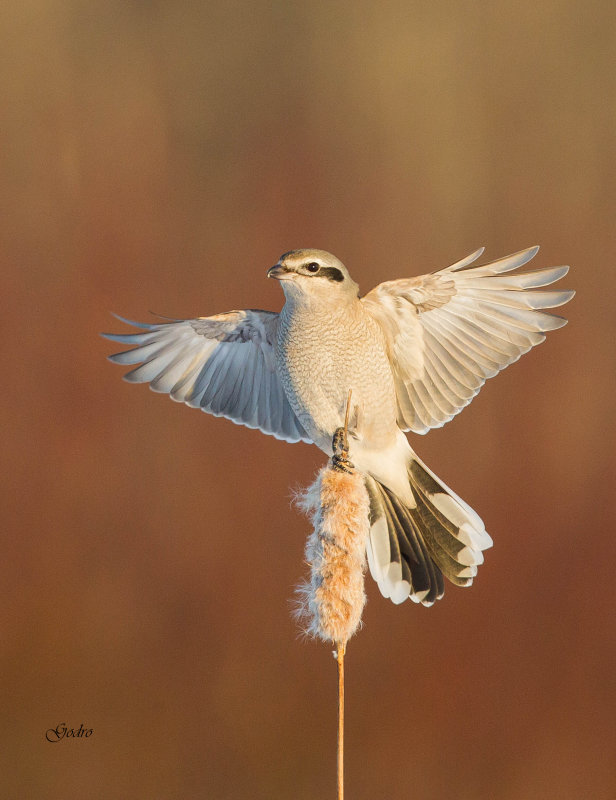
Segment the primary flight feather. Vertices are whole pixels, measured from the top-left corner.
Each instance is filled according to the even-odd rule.
[[[469,586],[492,541],[478,515],[427,468],[410,447],[404,432],[424,433],[447,422],[471,401],[485,381],[545,339],[545,332],[561,327],[567,320],[544,311],[567,303],[575,292],[543,290],[568,273],[566,266],[512,274],[536,255],[536,246],[479,267],[471,267],[484,249],[436,273],[382,283],[363,297],[342,262],[326,251],[307,249],[286,252],[267,275],[280,281],[287,301],[280,313],[258,310],[233,311],[215,316],[153,324],[124,321],[144,330],[134,334],[104,334],[107,338],[135,347],[110,357],[116,364],[138,365],[124,376],[130,382],[149,383],[152,390],[169,394],[175,400],[292,442],[306,440],[331,455],[333,433],[344,424],[348,394],[352,392],[349,459],[363,475],[370,499],[370,532],[366,548],[370,570],[383,595],[398,604],[408,598],[428,606],[444,595],[444,576],[456,585]]]

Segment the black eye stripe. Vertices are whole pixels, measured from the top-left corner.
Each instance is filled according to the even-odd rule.
[[[319,274],[319,277],[323,276],[327,278],[328,280],[336,282],[344,282],[344,276],[342,272],[338,269],[334,267],[321,267]]]
[[[304,270],[312,275],[320,277],[324,277],[329,280],[335,282],[344,282],[344,276],[340,269],[333,267],[326,267],[322,266],[317,262],[310,262],[303,265]]]

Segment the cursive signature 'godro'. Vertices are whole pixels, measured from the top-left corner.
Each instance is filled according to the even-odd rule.
[[[84,728],[83,723],[76,729],[67,727],[66,723],[62,722],[54,728],[51,728],[46,731],[45,737],[48,742],[57,742],[65,738],[87,738],[93,734],[93,728]]]

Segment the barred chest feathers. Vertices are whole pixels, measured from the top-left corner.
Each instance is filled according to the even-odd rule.
[[[331,451],[331,438],[335,429],[343,424],[348,394],[352,390],[352,426],[355,434],[367,444],[375,445],[389,441],[396,428],[396,410],[394,382],[382,334],[374,321],[367,315],[359,302],[333,307],[317,308],[312,304],[306,306],[286,303],[280,315],[275,348],[276,366],[292,408],[315,443],[326,452]]]

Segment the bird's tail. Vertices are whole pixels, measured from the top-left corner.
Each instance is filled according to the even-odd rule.
[[[407,597],[428,607],[444,595],[444,577],[458,586],[471,586],[479,564],[483,563],[482,551],[492,546],[492,540],[479,516],[429,470],[414,454],[408,465],[408,477],[415,505],[411,507],[373,477],[366,475],[366,485],[370,498],[371,527],[367,545],[368,562],[372,576],[378,583],[381,593],[396,603],[402,603]]]

